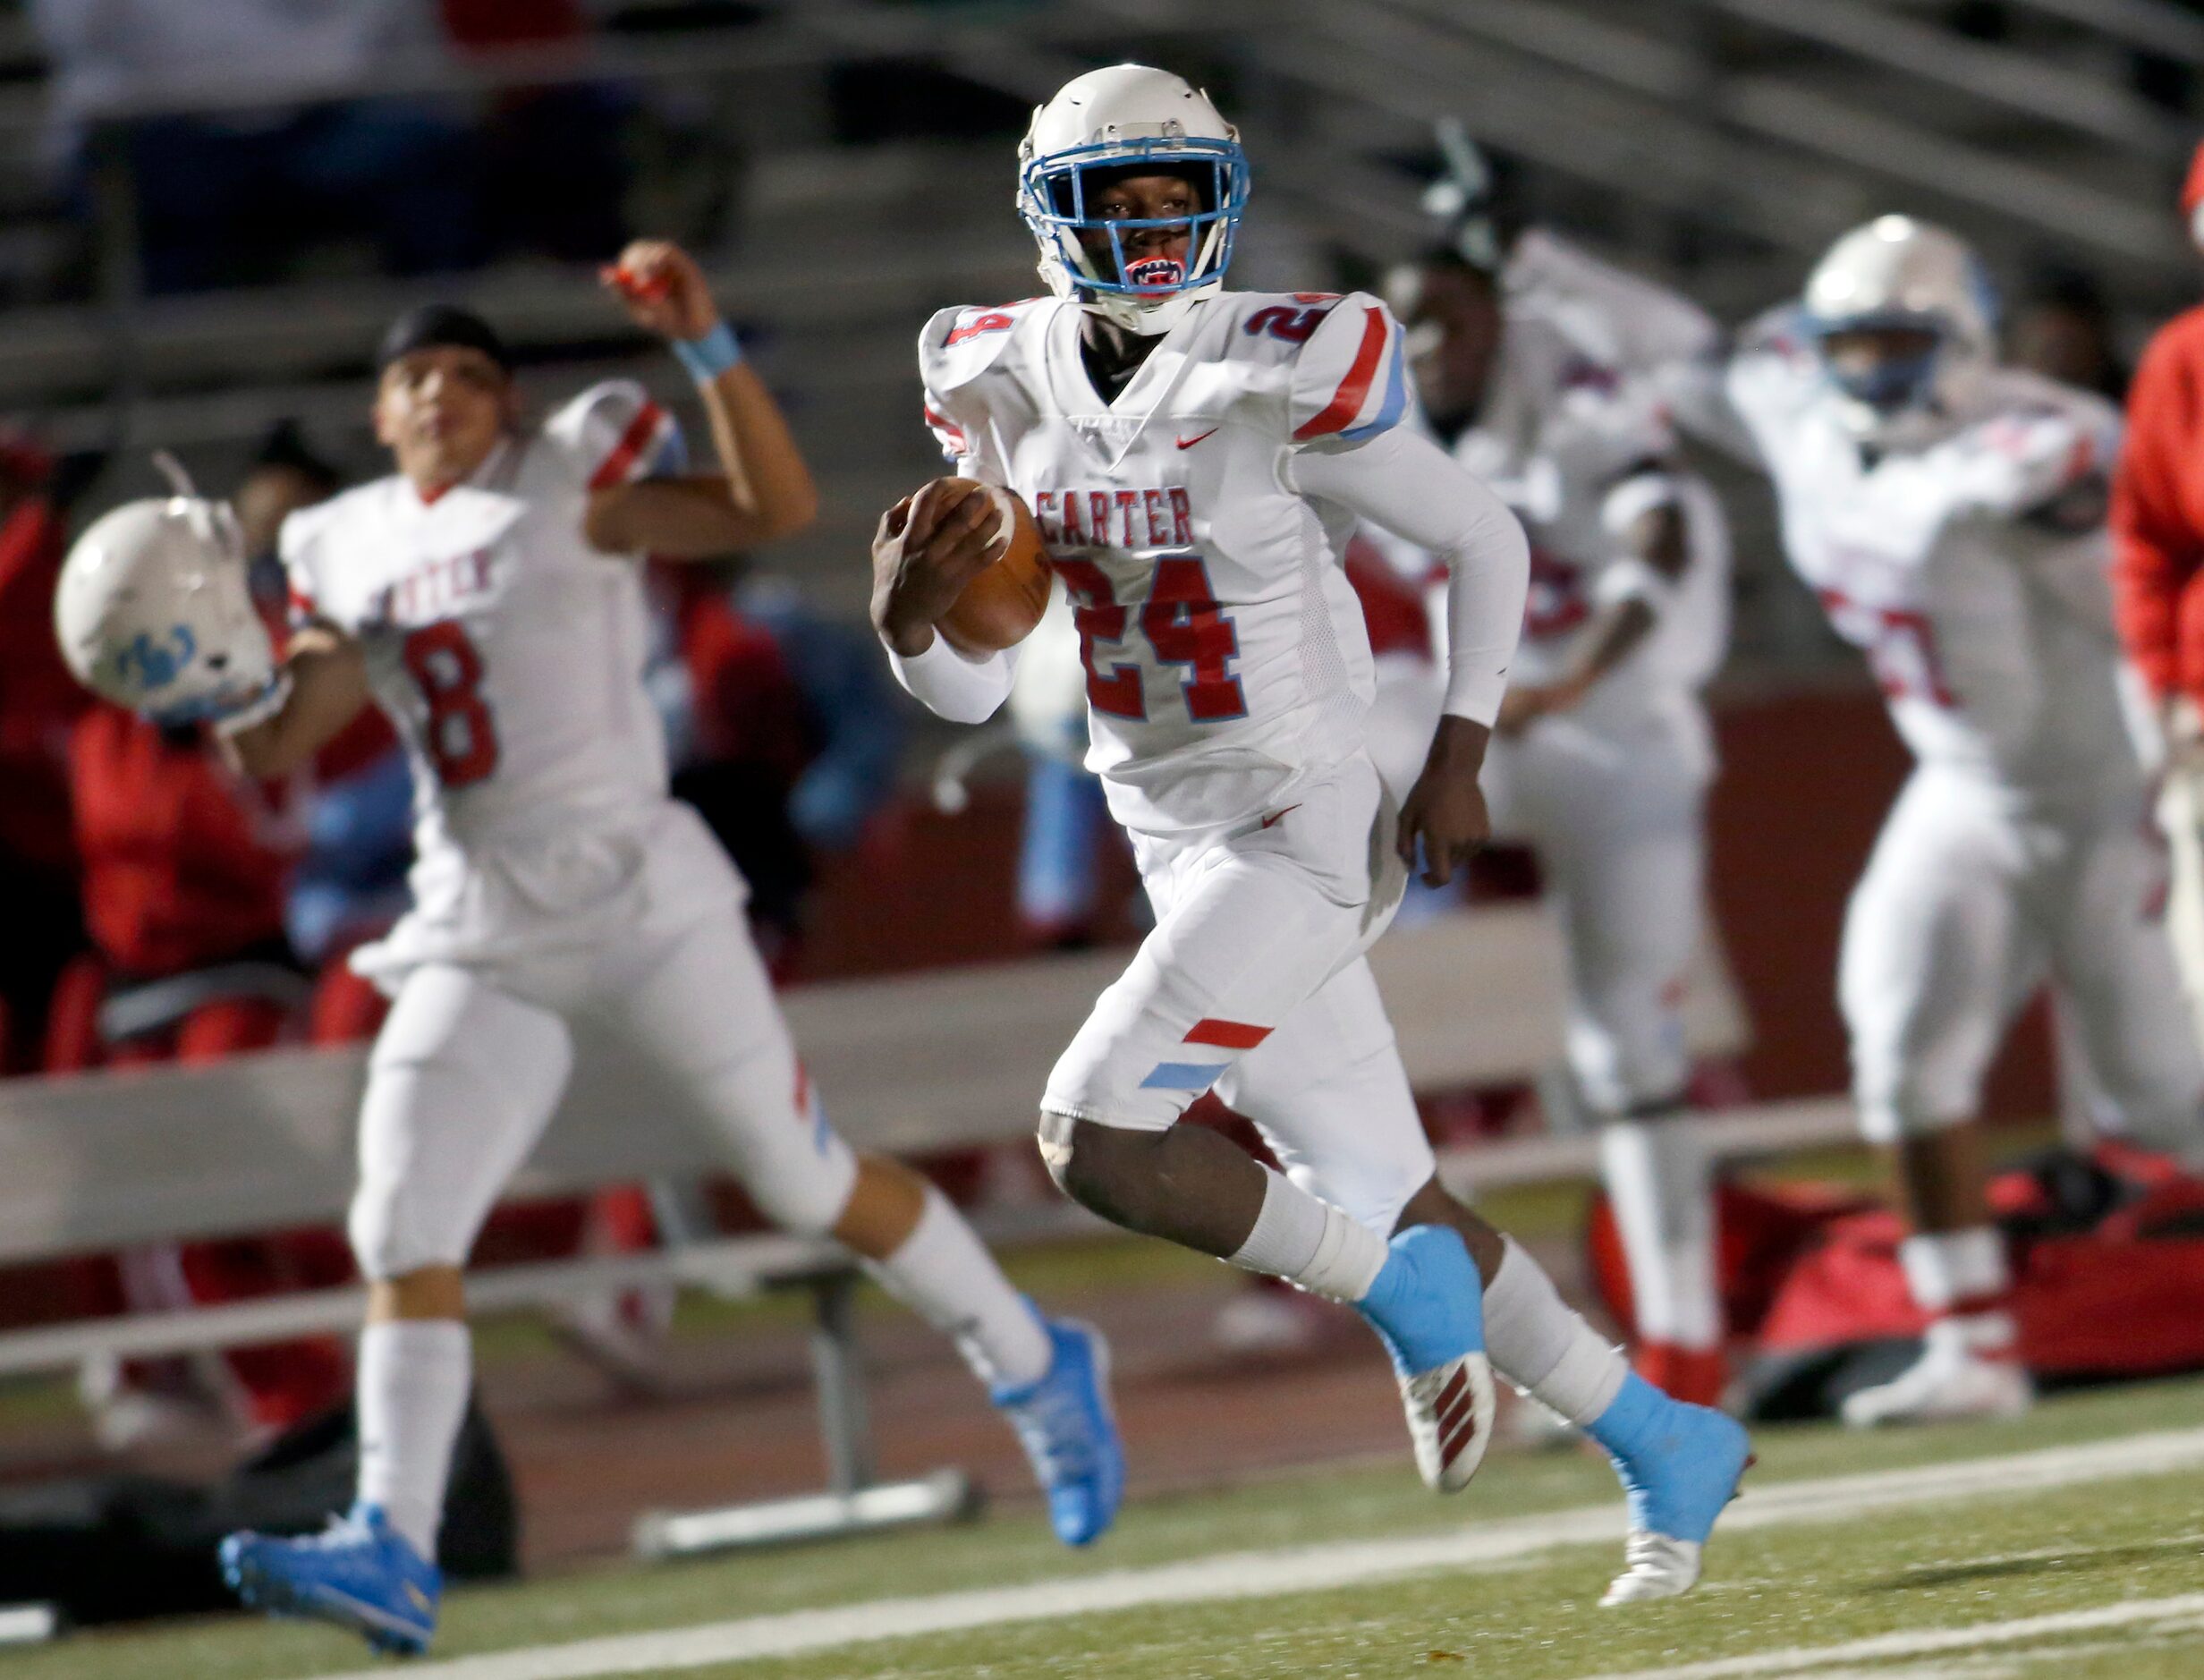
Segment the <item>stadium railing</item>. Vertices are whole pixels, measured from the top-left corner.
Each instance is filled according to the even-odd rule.
[[[276,1051],[203,1067],[171,1067],[0,1082],[0,1264],[340,1221],[354,1183],[353,1130],[365,1053],[344,1049]],[[797,1039],[838,1128],[860,1146],[908,1155],[1022,1141],[1051,1062],[1125,958],[1108,951],[799,988],[784,999]],[[852,1296],[858,1275],[847,1253],[828,1243],[755,1235],[691,1241],[653,1252],[477,1269],[468,1282],[474,1311],[539,1307],[668,1280],[733,1297],[800,1287],[814,1297],[813,1355],[830,1484],[824,1494],[776,1505],[645,1518],[638,1546],[657,1555],[944,1516],[963,1506],[971,1489],[956,1471],[888,1488],[875,1482]],[[1563,949],[1550,914],[1537,902],[1483,907],[1393,932],[1371,955],[1413,1083],[1426,1091],[1547,1080],[1562,1061]],[[613,1044],[581,1039],[569,1092],[512,1193],[559,1194],[639,1179],[681,1182],[725,1172],[725,1156],[676,1088]],[[0,1375],[66,1368],[92,1354],[131,1358],[257,1343],[356,1324],[363,1292],[349,1288],[0,1332]],[[1589,1175],[1598,1170],[1595,1138],[1568,1133],[1449,1150],[1441,1170],[1460,1189]],[[1850,1104],[1830,1099],[1753,1106],[1709,1121],[1711,1148],[1727,1157],[1816,1146],[1851,1136]],[[1750,1026],[1718,952],[1707,943],[1686,991],[1687,1038],[1699,1056],[1733,1056],[1746,1045]],[[982,1232],[997,1243],[1091,1235],[1108,1229],[1068,1202],[981,1213]]]

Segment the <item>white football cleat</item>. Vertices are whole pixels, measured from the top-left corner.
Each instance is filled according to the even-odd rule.
[[[1948,1319],[1930,1325],[1919,1359],[1891,1381],[1848,1396],[1841,1408],[1842,1420],[1852,1428],[1870,1428],[1886,1425],[2017,1418],[2030,1410],[2034,1396],[2032,1380],[2013,1359],[1985,1357],[1970,1345],[1965,1325]]]
[[[1609,1407],[1588,1425],[1587,1433],[1607,1451],[1626,1492],[1630,1523],[1623,1572],[1615,1578],[1599,1603],[1606,1608],[1674,1597],[1689,1591],[1700,1578],[1704,1545],[1754,1460],[1747,1433],[1735,1421],[1713,1409],[1675,1400],[1631,1373]]]
[[[1401,1379],[1401,1388],[1419,1473],[1428,1487],[1437,1492],[1457,1492],[1466,1486],[1480,1465],[1492,1437],[1496,1402],[1489,1364],[1483,1353],[1470,1353],[1433,1370]]]
[[[1613,1580],[1599,1602],[1603,1608],[1676,1597],[1691,1590],[1700,1577],[1703,1548],[1702,1544],[1651,1532],[1640,1531],[1632,1532],[1626,1542],[1625,1570]]]

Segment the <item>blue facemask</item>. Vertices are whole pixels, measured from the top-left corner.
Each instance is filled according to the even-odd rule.
[[[1108,239],[1111,258],[1101,278],[1079,277],[1078,285],[1086,295],[1120,295],[1151,302],[1218,279],[1227,267],[1248,193],[1248,170],[1243,152],[1236,140],[1188,138],[1097,143],[1034,158],[1021,170],[1021,214],[1037,235],[1102,232]],[[1142,165],[1194,179],[1202,188],[1205,208],[1189,216],[1161,220],[1111,219],[1093,214],[1088,202],[1089,174]],[[1127,259],[1123,237],[1132,231],[1159,227],[1185,228],[1190,235],[1187,258]],[[1221,228],[1221,235],[1204,256],[1213,230]]]
[[[1808,322],[1808,327],[1815,341],[1824,376],[1841,394],[1883,414],[1892,414],[1929,402],[1943,350],[1944,330],[1941,322],[1927,317],[1910,316],[1860,317]],[[1841,369],[1831,361],[1823,347],[1827,338],[1840,334],[1882,328],[1930,332],[1935,338],[1927,349],[1911,355],[1881,358],[1870,366],[1856,370]]]

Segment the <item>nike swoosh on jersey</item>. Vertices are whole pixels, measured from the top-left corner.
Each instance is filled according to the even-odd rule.
[[[1298,804],[1288,807],[1263,818],[1259,824],[1259,828],[1267,830],[1282,819],[1284,816],[1300,808]]]
[[[1191,438],[1175,437],[1176,446],[1181,450],[1189,449],[1211,436],[1221,428],[1215,427]]]

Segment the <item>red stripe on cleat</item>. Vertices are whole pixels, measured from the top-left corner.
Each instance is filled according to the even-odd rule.
[[[1459,1404],[1450,1408],[1440,1407],[1437,1415],[1437,1424],[1442,1435],[1449,1433],[1458,1425],[1463,1417],[1473,1415],[1474,1404],[1465,1396]]]
[[[1442,1468],[1451,1466],[1471,1443],[1475,1439],[1476,1431],[1473,1416],[1464,1420],[1460,1428],[1448,1434],[1442,1441],[1441,1448]]]
[[[1465,1366],[1457,1368],[1453,1377],[1444,1387],[1435,1402],[1435,1411],[1444,1413],[1467,1389],[1469,1381],[1467,1370]]]

